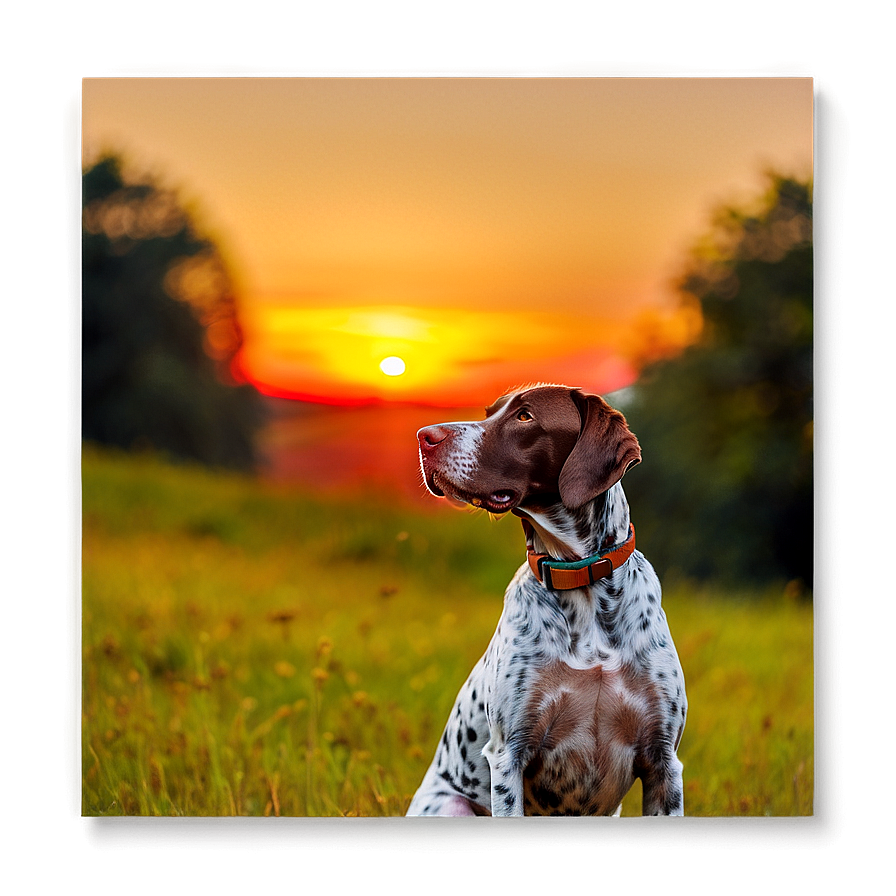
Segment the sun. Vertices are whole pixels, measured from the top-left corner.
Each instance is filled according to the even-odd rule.
[[[405,373],[406,365],[403,359],[396,356],[390,356],[381,360],[379,366],[380,370],[386,375],[392,377],[396,377]]]

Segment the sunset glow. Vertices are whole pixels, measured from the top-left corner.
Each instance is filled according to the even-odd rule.
[[[700,312],[683,310],[663,314],[650,310],[635,318],[597,318],[545,312],[520,313],[450,309],[418,309],[390,306],[325,309],[258,305],[245,316],[247,341],[241,357],[242,370],[262,391],[326,401],[335,394],[341,400],[397,400],[439,404],[481,404],[485,397],[520,383],[532,381],[568,381],[603,392],[630,384],[647,350],[651,359],[677,352],[699,335]],[[405,365],[402,375],[383,376],[383,357],[400,359]]]
[[[604,392],[632,383],[644,362],[679,351],[701,332],[699,310],[678,304],[673,284],[692,245],[706,229],[713,207],[754,193],[769,166],[803,175],[812,167],[812,83],[810,79],[391,78],[126,78],[84,80],[82,133],[85,163],[107,150],[119,151],[136,172],[159,172],[195,208],[232,269],[244,342],[237,368],[264,393],[346,405],[378,400],[480,406],[511,385],[539,380],[566,381]]]

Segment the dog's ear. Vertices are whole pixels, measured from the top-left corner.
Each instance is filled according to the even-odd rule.
[[[560,472],[559,491],[563,504],[571,509],[577,509],[606,491],[622,478],[626,471],[641,461],[641,451],[637,439],[630,430],[622,413],[614,409],[599,396],[572,390],[571,396],[578,409],[582,422],[579,438]]]

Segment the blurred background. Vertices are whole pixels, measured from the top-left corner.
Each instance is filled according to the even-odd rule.
[[[531,381],[563,382],[613,396],[643,440],[646,462],[631,481],[645,535],[674,513],[678,523],[656,540],[657,561],[689,574],[811,582],[811,225],[812,89],[807,79],[453,79],[116,79],[84,81],[84,437],[129,449],[148,446],[213,465],[253,467],[272,477],[350,489],[365,481],[424,501],[416,472],[414,429],[462,409],[476,415],[503,390]]]
[[[624,481],[640,543],[675,599],[666,609],[682,653],[696,725],[719,733],[716,751],[690,757],[701,769],[688,794],[702,814],[806,814],[812,800],[812,81],[794,79],[196,79],[86,79],[82,87],[83,191],[84,812],[90,814],[400,814],[430,756],[452,698],[498,619],[501,591],[521,558],[519,527],[455,511],[425,493],[417,468],[415,430],[429,422],[476,418],[502,391],[530,381],[562,382],[600,393],[626,413],[645,459]],[[743,695],[728,734],[718,715],[719,695]],[[321,581],[344,573],[349,589]],[[694,709],[695,679],[708,689]],[[779,731],[780,716],[801,721]]]

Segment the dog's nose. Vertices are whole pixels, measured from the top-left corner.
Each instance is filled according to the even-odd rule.
[[[451,435],[451,431],[449,428],[439,425],[435,425],[420,429],[417,433],[417,438],[420,446],[423,451],[431,451]]]

